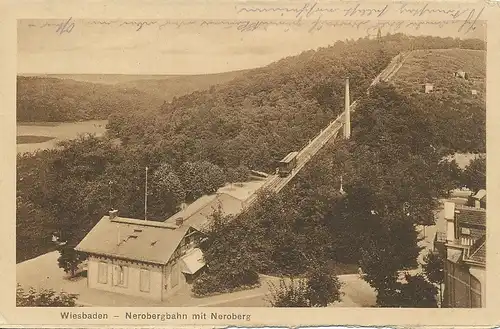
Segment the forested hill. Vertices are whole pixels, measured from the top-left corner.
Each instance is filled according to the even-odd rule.
[[[371,82],[386,66],[395,55],[412,47],[443,48],[454,48],[468,44],[474,49],[485,47],[481,41],[471,41],[425,37],[410,38],[399,33],[376,40],[362,39],[355,41],[337,42],[330,47],[307,51],[297,56],[289,57],[262,68],[251,70],[229,82],[173,99],[159,110],[143,111],[125,111],[110,104],[109,138],[84,137],[66,143],[59,149],[17,156],[17,260],[22,261],[53,249],[49,236],[53,230],[61,230],[71,244],[77,243],[111,207],[118,209],[123,216],[141,218],[144,213],[144,196],[145,166],[149,168],[151,176],[151,194],[148,198],[148,218],[161,221],[174,213],[182,202],[189,202],[203,195],[212,193],[225,183],[247,179],[249,168],[264,171],[274,171],[276,162],[290,151],[299,149],[343,109],[344,95],[344,77],[350,75],[352,100],[364,95]],[[72,100],[81,109],[89,107],[84,101],[89,94],[98,100],[96,104],[106,101],[105,87],[92,89],[95,85],[65,81],[73,87],[78,84],[87,88],[73,93],[81,97],[82,103]],[[62,97],[57,87],[48,92],[35,92],[49,112],[49,105]],[[139,93],[127,94],[125,99],[140,100]],[[19,83],[31,82],[37,84],[36,78],[22,78]],[[25,88],[19,97],[30,97],[29,88]],[[117,145],[110,140],[118,136],[123,143]],[[62,88],[59,80],[52,83]]]
[[[232,167],[243,165],[260,170],[273,170],[276,161],[290,151],[300,148],[329,120],[337,115],[343,106],[343,81],[348,74],[351,79],[351,98],[355,99],[364,93],[372,80],[389,62],[394,55],[410,49],[469,47],[473,49],[484,49],[484,42],[477,40],[461,40],[450,38],[424,37],[410,38],[400,33],[375,40],[366,38],[355,41],[337,42],[332,46],[304,52],[300,55],[286,58],[262,68],[251,70],[228,83],[212,87],[207,91],[197,92],[177,98],[163,107],[163,114],[154,117],[117,114],[111,117],[109,127],[112,133],[126,143],[158,146],[169,160],[176,163],[194,159],[206,159],[222,167]]]
[[[109,85],[55,78],[18,76],[17,81],[17,122],[31,122],[50,121],[55,122],[92,120],[99,119],[107,119],[111,113],[125,111],[150,111],[157,110],[165,100],[131,88],[119,88]]]
[[[486,85],[485,81],[486,73],[486,51],[465,49],[431,49],[413,51],[393,79],[393,83],[400,93],[410,96],[416,103],[423,104],[422,109],[434,127],[436,138],[435,144],[455,151],[481,153],[485,152],[486,132],[486,106],[485,101]],[[430,93],[423,93],[424,83],[431,83],[434,90]],[[463,71],[468,75],[467,79],[455,77],[454,72]]]
[[[22,76],[18,76],[17,85],[17,120],[28,122],[53,121],[73,121],[105,119],[113,112],[143,111],[154,112],[165,102],[169,102],[175,97],[206,89],[217,84],[225,83],[244,74],[246,70],[203,75],[128,76],[124,75],[97,76],[87,75]]]
[[[244,74],[248,70],[242,70],[240,71],[235,71],[220,73],[200,75],[180,75],[149,77],[141,78],[119,83],[115,85],[120,88],[133,88],[148,94],[158,97],[167,101],[167,102],[171,101],[174,97],[178,97],[184,95],[200,90],[206,90],[212,86],[228,82]]]
[[[262,68],[252,70],[228,83],[212,87],[207,91],[197,92],[177,98],[163,107],[161,115],[155,117],[117,114],[110,117],[109,129],[113,137],[119,137],[125,145],[131,144],[148,145],[150,153],[161,153],[175,166],[183,162],[204,159],[225,168],[242,165],[259,170],[273,170],[276,162],[288,152],[300,148],[343,108],[343,79],[349,74],[353,82],[351,93],[353,99],[363,94],[373,79],[401,49],[386,50],[377,40],[363,39],[355,42],[338,42],[331,47],[308,51],[296,56],[287,58]]]

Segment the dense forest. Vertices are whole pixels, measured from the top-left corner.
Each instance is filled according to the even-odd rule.
[[[412,47],[458,47],[459,40],[427,37],[409,38],[401,33],[374,40],[366,38],[355,41],[337,42],[332,46],[304,52],[300,55],[286,58],[265,67],[248,71],[230,82],[182,96],[149,111],[112,111],[109,120],[109,136],[100,139],[92,136],[83,136],[76,140],[65,142],[60,149],[18,155],[17,198],[17,262],[21,261],[51,250],[50,233],[59,229],[71,245],[77,243],[110,207],[117,208],[123,216],[142,218],[143,214],[143,197],[146,165],[153,176],[148,205],[150,219],[161,221],[176,211],[181,202],[193,200],[206,193],[211,193],[227,182],[240,181],[247,179],[249,169],[272,171],[277,160],[290,151],[299,149],[343,109],[343,78],[349,74],[352,82],[351,96],[355,99],[364,95],[373,78],[388,64],[393,56]],[[290,198],[300,205],[299,193],[310,193],[299,178],[296,192],[291,193]],[[427,137],[424,129],[411,128],[405,138]],[[284,240],[283,245],[273,251],[275,259],[291,247]],[[318,175],[316,179],[336,185],[337,180],[328,180]],[[368,158],[379,151],[372,149],[362,154]],[[403,142],[403,138],[394,134],[386,137]],[[373,117],[364,119],[378,121],[377,112],[373,112]],[[422,124],[422,128],[433,130],[435,126]],[[470,41],[471,47],[478,47],[478,41]],[[442,145],[436,140],[432,140],[436,147]],[[355,171],[349,179],[353,179],[359,174]],[[424,199],[414,207],[425,203],[429,199]],[[114,143],[117,137],[122,143]],[[304,230],[311,228],[304,224]]]
[[[17,122],[72,122],[76,121],[106,119],[111,113],[129,111],[156,111],[165,102],[169,102],[175,97],[181,96],[199,90],[204,90],[214,85],[224,83],[244,74],[245,70],[215,74],[178,76],[166,76],[138,78],[128,81],[119,81],[128,78],[119,76],[111,83],[105,79],[94,84],[85,80],[93,80],[84,75],[80,76],[66,75],[44,77],[18,76],[17,81]]]
[[[33,77],[17,76],[17,122],[70,122],[88,120],[106,120],[111,113],[123,111],[149,111],[160,106],[164,100],[152,96],[133,88],[117,88],[111,85],[99,84],[64,79],[41,77]]]
[[[329,264],[332,273],[341,274],[344,268],[356,269],[358,265],[362,266],[369,284],[378,292],[377,301],[378,306],[436,307],[435,288],[424,276],[406,276],[407,283],[398,282],[398,271],[415,268],[420,250],[416,225],[434,225],[434,213],[438,199],[447,196],[449,191],[465,183],[476,191],[485,187],[485,160],[481,157],[473,161],[463,173],[454,161],[450,162],[441,160],[447,152],[444,147],[433,147],[435,133],[421,104],[412,102],[412,98],[398,93],[394,86],[381,85],[372,89],[370,95],[363,98],[352,118],[353,133],[350,140],[338,140],[325,146],[305,169],[298,174],[295,182],[278,195],[263,191],[260,201],[236,219],[225,218],[216,212],[210,238],[202,245],[209,270],[194,282],[194,292],[198,295],[207,295],[253,286],[259,282],[258,273],[299,277],[306,275],[310,269],[322,264]],[[344,179],[341,190],[341,175]]]

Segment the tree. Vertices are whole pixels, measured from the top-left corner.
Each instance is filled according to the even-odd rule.
[[[462,175],[462,183],[475,192],[486,188],[486,157],[480,156],[479,158],[473,159],[465,169]]]
[[[363,269],[365,273],[364,279],[377,291],[377,304],[381,306],[388,306],[392,305],[398,288],[397,280],[399,271],[415,267],[417,263],[416,259],[421,249],[417,244],[417,233],[414,226],[411,222],[389,216],[379,219],[378,223],[371,227],[372,231],[372,235],[367,242],[361,249],[362,256],[361,260]],[[377,215],[373,215],[376,221]]]
[[[225,183],[224,173],[220,167],[207,161],[199,161],[195,162],[186,162],[181,165],[179,169],[179,174],[186,193],[186,199],[190,201],[194,200],[205,194],[210,194],[214,192]]]
[[[170,165],[166,164],[163,164],[153,172],[151,182],[150,197],[148,201],[148,207],[151,213],[151,218],[155,218],[164,219],[171,215],[176,211],[178,206],[184,201],[186,194],[181,181]]]
[[[77,294],[71,294],[64,292],[57,293],[51,289],[43,289],[39,291],[35,290],[32,286],[27,292],[19,285],[17,285],[16,298],[16,306],[21,307],[75,307],[76,305]]]
[[[222,293],[231,292],[237,289],[255,287],[259,282],[259,277],[252,255],[246,252],[249,241],[244,237],[247,233],[241,228],[239,224],[231,221],[232,217],[224,217],[220,208],[214,211],[208,228],[207,237],[200,245],[204,253],[204,259],[207,267],[205,272],[193,282],[193,293],[198,296],[204,296],[216,293]]]
[[[436,297],[438,289],[422,275],[420,274],[413,276],[407,274],[405,275],[406,283],[400,284],[400,289],[394,306],[400,307],[423,308],[433,308],[437,307],[437,302]]]
[[[442,305],[442,289],[444,281],[444,262],[439,253],[432,251],[425,255],[424,260],[423,269],[426,276],[429,281],[439,286],[440,302]]]
[[[85,259],[85,255],[82,253],[75,250],[74,248],[67,245],[65,245],[59,248],[60,257],[58,259],[58,264],[60,268],[64,269],[65,273],[69,273],[73,277],[78,269],[78,267]]]
[[[309,295],[309,291],[308,286],[306,280],[296,280],[293,278],[291,278],[289,284],[285,278],[281,278],[277,287],[272,281],[269,285],[270,295],[268,296],[268,300],[273,307],[312,307],[310,300],[308,299]]]
[[[332,274],[330,270],[325,266],[318,266],[311,270],[307,278],[307,284],[308,298],[311,306],[325,307],[334,302],[341,300],[341,294],[340,290],[342,285],[337,276]]]

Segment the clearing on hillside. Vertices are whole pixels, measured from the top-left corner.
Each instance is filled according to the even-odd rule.
[[[424,93],[424,85],[427,83],[433,86],[433,93],[453,92],[463,96],[467,95],[474,96],[478,99],[484,99],[485,85],[486,59],[486,52],[481,50],[455,49],[434,49],[432,50],[417,50],[412,52],[393,79],[394,85],[402,92],[407,94]],[[453,74],[460,71],[467,73],[468,79],[457,77]],[[472,90],[476,90],[477,94],[473,94]]]

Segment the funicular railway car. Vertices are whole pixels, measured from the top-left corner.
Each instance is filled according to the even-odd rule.
[[[289,175],[297,165],[297,158],[298,152],[291,152],[281,160],[278,164],[278,173],[280,177],[285,177]]]

